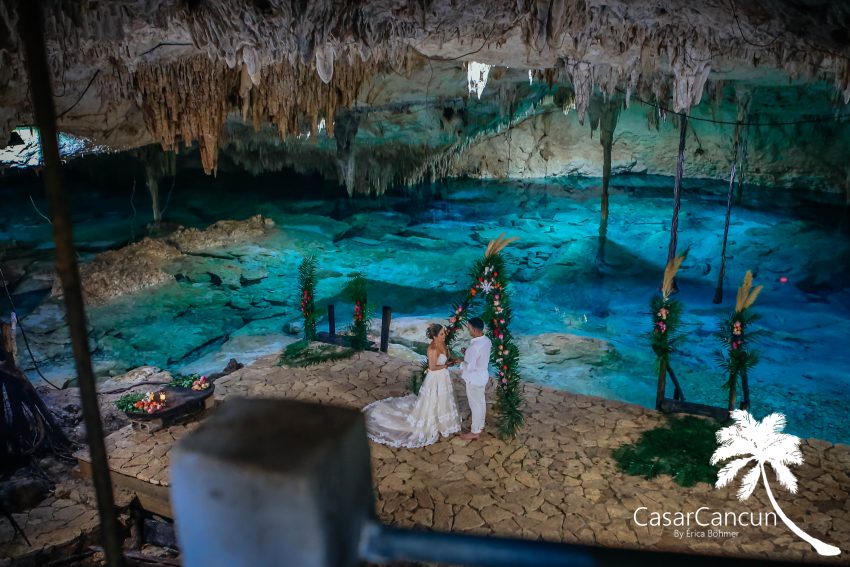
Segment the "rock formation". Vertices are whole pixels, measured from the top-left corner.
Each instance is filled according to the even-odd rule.
[[[552,167],[527,167],[523,172],[490,163],[455,165],[470,147],[492,156],[499,143],[488,138],[517,126],[539,129],[554,108],[575,109],[579,124],[592,110],[593,97],[622,93],[626,105],[640,100],[656,107],[648,121],[654,126],[671,112],[710,112],[736,106],[728,90],[768,90],[775,104],[753,105],[753,123],[778,125],[768,137],[794,145],[790,153],[820,155],[822,147],[808,149],[784,129],[802,123],[839,131],[838,141],[845,142],[850,94],[850,6],[839,2],[799,3],[783,0],[749,3],[732,1],[576,0],[450,2],[442,0],[398,4],[384,0],[344,3],[326,0],[297,4],[274,0],[206,2],[167,0],[153,4],[137,0],[72,3],[53,0],[44,3],[46,38],[61,129],[118,149],[154,143],[169,151],[196,143],[205,172],[215,172],[221,146],[252,147],[228,133],[228,122],[261,128],[267,123],[279,141],[273,152],[259,159],[318,171],[355,191],[382,191],[391,185],[477,171],[479,175],[546,175]],[[24,64],[13,3],[0,4],[0,132],[31,121]],[[565,149],[578,142],[574,135],[566,143],[544,143],[531,153],[555,154],[554,172],[564,173]],[[492,66],[475,89],[484,93],[470,101],[464,67],[474,63]],[[619,159],[668,173],[668,167],[624,148]],[[800,166],[820,177],[835,164],[801,156]],[[841,191],[849,177],[836,174],[820,184]],[[712,155],[701,175],[728,168]],[[807,91],[789,106],[796,89]],[[769,158],[778,164],[786,157],[773,154]],[[335,126],[344,125],[335,141]],[[342,109],[355,113],[343,119]]]
[[[104,303],[116,297],[158,285],[164,282],[173,280],[173,276],[163,270],[163,266],[187,253],[194,253],[228,244],[261,237],[275,223],[270,219],[257,215],[244,221],[220,220],[204,230],[182,227],[164,239],[146,238],[117,250],[110,250],[97,255],[92,261],[82,265],[80,271],[84,296],[89,304],[95,305]],[[57,277],[50,295],[57,296],[63,293]]]

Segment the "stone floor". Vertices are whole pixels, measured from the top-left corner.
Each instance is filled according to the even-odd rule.
[[[16,533],[6,518],[0,518],[0,566],[11,565],[43,565],[86,551],[90,545],[98,544],[99,523],[94,492],[90,482],[78,479],[71,479],[59,483],[51,496],[45,499],[33,508],[21,513],[13,513],[12,516],[24,532],[32,545],[28,545],[22,537]],[[115,490],[116,504],[120,509],[128,505],[133,495],[125,491]]]
[[[692,523],[690,533],[677,538],[676,527],[640,527],[634,520],[635,511],[642,506],[649,512],[693,512],[704,505],[712,512],[757,514],[772,511],[762,486],[743,504],[735,498],[736,486],[718,490],[705,483],[689,488],[678,487],[669,477],[648,480],[619,473],[611,456],[612,449],[637,439],[641,432],[662,423],[664,418],[652,410],[633,405],[525,384],[527,424],[515,439],[507,443],[488,433],[479,442],[466,442],[456,436],[419,450],[393,449],[371,444],[378,516],[384,521],[403,526],[615,546],[806,560],[822,559],[780,523],[763,527],[725,525],[719,529],[726,534],[715,534]],[[404,394],[409,374],[420,370],[418,364],[377,353],[363,353],[350,360],[302,369],[279,368],[273,355],[217,381],[215,395],[219,403],[233,397],[283,397],[359,408],[376,399]],[[796,496],[773,483],[772,488],[783,511],[805,531],[829,543],[846,546],[850,540],[850,447],[806,439],[801,446],[806,463],[794,469],[802,487]],[[168,453],[174,441],[189,432],[191,426],[165,429],[150,436],[124,428],[106,438],[113,469],[144,481],[167,486]],[[455,385],[460,408],[467,408],[462,387]],[[829,560],[850,564],[850,552]],[[495,430],[495,414],[488,414],[488,430]],[[462,416],[468,425],[468,410]]]

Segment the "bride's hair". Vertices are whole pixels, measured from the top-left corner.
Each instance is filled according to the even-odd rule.
[[[430,340],[435,339],[443,328],[442,324],[432,323],[427,328],[426,333],[426,337]]]

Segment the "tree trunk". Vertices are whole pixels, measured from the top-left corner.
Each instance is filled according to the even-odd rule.
[[[742,402],[740,408],[744,410],[748,410],[750,406],[750,401],[749,390],[748,377],[746,368],[744,368],[741,373],[742,395]]]
[[[0,323],[0,380],[0,458],[0,465],[12,468],[22,465],[46,443],[57,449],[66,449],[70,447],[70,442],[26,376],[17,366],[16,355],[17,351],[14,330],[10,324]]]
[[[607,240],[607,230],[609,207],[609,186],[611,171],[612,150],[614,135],[621,105],[620,96],[612,95],[603,105],[600,120],[600,142],[603,148],[603,161],[601,207],[601,211],[599,231],[599,243],[596,261],[597,265],[604,263],[605,259],[605,247]]]
[[[674,205],[668,254],[667,265],[675,258],[677,245],[678,218],[680,209],[681,181],[682,181],[684,164],[684,156],[688,119],[688,115],[680,115],[680,136],[674,185]],[[673,289],[678,290],[674,278]]]

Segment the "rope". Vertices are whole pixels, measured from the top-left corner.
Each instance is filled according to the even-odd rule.
[[[0,268],[0,278],[3,282],[3,287],[12,309],[12,320],[20,329],[27,350],[38,374],[42,380],[57,390],[61,390],[62,389],[49,381],[42,373],[31,349],[23,326],[16,316],[16,309],[11,295],[9,291],[7,283],[1,267]]]
[[[717,124],[751,126],[759,127],[763,126],[770,127],[813,123],[833,121],[840,122],[846,122],[850,115],[846,114],[837,116],[833,115],[827,116],[820,116],[802,120],[781,122],[743,122],[711,119],[707,118],[695,117],[684,112],[677,112],[657,103],[653,103],[632,94],[630,98],[653,108],[664,111],[666,113],[677,115],[682,117],[687,116],[688,120],[706,122]],[[625,96],[626,92],[622,89],[617,86],[616,90]]]

